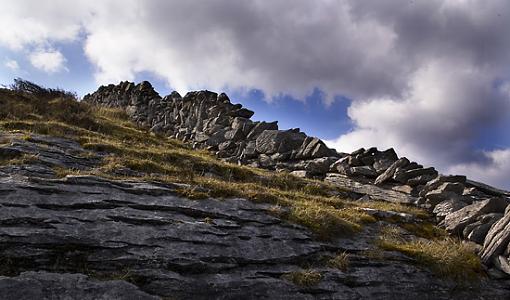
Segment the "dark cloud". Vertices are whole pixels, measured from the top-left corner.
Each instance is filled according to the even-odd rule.
[[[509,116],[510,34],[510,4],[505,0],[479,1],[473,0],[348,0],[344,1],[324,0],[313,1],[305,0],[244,1],[212,0],[181,1],[149,0],[72,1],[54,0],[52,5],[38,1],[20,0],[5,3],[0,18],[0,43],[13,48],[37,45],[50,46],[53,41],[77,40],[82,31],[86,55],[97,68],[96,79],[101,83],[135,78],[138,72],[150,72],[164,79],[172,86],[182,91],[199,88],[244,90],[254,88],[264,91],[268,98],[284,93],[302,99],[317,87],[326,93],[328,101],[333,101],[335,95],[344,95],[354,100],[348,114],[356,126],[353,131],[332,142],[341,150],[348,150],[358,146],[394,146],[404,154],[421,161],[439,166],[441,170],[471,170],[476,177],[473,164],[490,167],[493,173],[488,179],[498,183],[494,178],[508,176],[506,156],[491,149],[481,149],[477,143],[482,133],[492,129],[508,134],[496,125]]]

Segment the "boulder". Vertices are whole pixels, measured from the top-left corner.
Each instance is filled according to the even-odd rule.
[[[425,197],[430,205],[434,206],[439,203],[445,200],[455,198],[464,198],[461,196],[464,188],[463,184],[459,183],[445,182],[433,190],[428,192]]]
[[[273,154],[278,152],[281,153],[287,152],[299,148],[303,142],[306,136],[302,133],[296,133],[291,131],[269,130],[265,130],[257,137],[256,142],[256,150],[260,153],[269,154]]]
[[[458,198],[452,198],[447,200],[443,201],[435,206],[433,210],[433,213],[436,217],[443,218],[450,214],[463,208],[468,205],[466,203],[462,201]]]
[[[331,164],[335,159],[336,158],[326,157],[322,157],[324,158],[319,158],[308,161],[305,164],[305,170],[309,173],[313,175],[323,175],[327,173]]]
[[[394,175],[397,168],[401,168],[404,167],[410,163],[408,159],[404,157],[402,157],[396,161],[384,172],[376,178],[375,183],[377,185],[379,185],[393,178]]]
[[[510,276],[510,263],[508,258],[500,255],[493,259],[494,266],[498,269],[503,272],[508,276]]]
[[[471,224],[467,225],[463,232],[463,237],[469,240],[478,244],[482,245],[488,232],[494,223],[501,219],[504,214],[494,213],[492,214],[488,214],[480,216],[477,221]]]
[[[444,220],[444,224],[445,228],[448,232],[460,235],[466,226],[476,221],[479,216],[490,213],[502,213],[508,205],[508,200],[501,198],[492,198],[487,200],[478,202],[467,206],[461,209],[446,216]]]
[[[466,178],[465,176],[457,175],[440,175],[433,180],[427,183],[422,190],[419,195],[423,197],[429,192],[437,188],[442,184],[446,182],[457,183],[464,183],[466,182]]]
[[[415,177],[426,175],[435,177],[438,173],[437,172],[433,167],[425,168],[418,168],[414,169],[406,170],[406,167],[400,168],[402,171],[400,172],[396,171],[393,177],[394,180],[401,183],[407,183],[408,180],[412,178],[417,178]]]
[[[348,175],[355,176],[365,176],[363,177],[373,178],[377,177],[377,173],[372,167],[368,166],[361,166],[357,167],[353,167],[349,168]]]
[[[382,173],[388,169],[394,162],[398,160],[398,157],[396,153],[393,148],[391,148],[384,151],[376,153],[374,156],[374,161],[373,166],[377,173],[381,174]]]
[[[481,254],[481,258],[484,263],[488,264],[492,262],[493,258],[501,254],[509,247],[510,237],[510,209],[507,208],[504,216],[495,223],[490,229],[485,238]]]
[[[271,123],[263,122],[258,122],[256,123],[248,134],[247,137],[248,140],[255,140],[263,131],[268,130],[278,130],[278,126],[276,121],[274,122],[269,122]]]

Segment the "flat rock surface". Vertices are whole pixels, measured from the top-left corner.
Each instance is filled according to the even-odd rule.
[[[425,269],[415,265],[413,260],[399,253],[380,251],[377,259],[365,253],[374,249],[373,239],[378,235],[378,223],[367,225],[364,231],[352,237],[325,242],[317,240],[308,229],[282,220],[270,213],[272,207],[267,204],[254,203],[243,199],[214,199],[192,200],[181,197],[176,191],[177,185],[150,182],[110,180],[92,176],[69,176],[59,180],[28,169],[21,173],[12,168],[1,168],[0,176],[0,299],[240,299],[412,299],[510,299],[509,283],[502,281],[482,281],[479,285],[457,288],[457,284],[436,276]],[[286,279],[285,274],[310,269],[321,273],[321,282],[312,286],[299,286]],[[332,256],[345,251],[349,252],[350,264],[347,270],[334,269],[320,262],[323,256]],[[57,165],[58,157],[67,157],[66,151],[60,152],[50,165]],[[51,170],[47,164],[36,164],[32,167]],[[60,147],[50,142],[49,147]],[[76,154],[84,151],[78,147]]]
[[[341,174],[329,173],[325,179],[327,181],[331,183],[341,187],[347,191],[352,192],[363,195],[368,195],[374,200],[379,200],[398,203],[408,204],[412,204],[416,202],[417,198],[409,195],[405,193],[393,190],[381,188],[373,184],[368,184],[360,182]]]

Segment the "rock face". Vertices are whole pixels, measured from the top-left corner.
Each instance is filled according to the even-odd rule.
[[[191,200],[178,195],[177,191],[182,185],[141,181],[111,180],[99,177],[80,175],[56,179],[50,167],[62,165],[94,166],[101,155],[89,151],[68,140],[35,135],[28,140],[21,139],[9,145],[1,145],[0,149],[17,149],[23,153],[38,151],[46,158],[30,167],[0,166],[0,299],[294,299],[470,299],[505,299],[510,297],[507,281],[483,281],[475,288],[456,289],[456,283],[443,279],[416,265],[413,260],[390,251],[378,250],[382,259],[375,259],[367,254],[375,249],[374,241],[380,230],[378,223],[370,224],[354,238],[340,238],[329,241],[320,241],[306,228],[285,221],[272,214],[273,206],[240,199],[213,199]],[[311,268],[321,274],[321,281],[313,286],[299,286],[285,278],[285,274]],[[349,253],[350,263],[348,270],[340,270],[317,262],[345,251]],[[377,192],[369,190],[369,184],[360,187],[354,180],[351,184],[358,194],[370,193],[378,197],[406,198],[402,191],[398,196],[379,187]],[[367,213],[378,216],[389,212],[368,209]],[[410,218],[408,214],[394,213],[388,217]],[[499,249],[496,253],[499,265],[505,266]]]

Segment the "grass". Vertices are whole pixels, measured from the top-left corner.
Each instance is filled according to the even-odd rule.
[[[332,267],[336,268],[342,271],[347,271],[347,270],[349,266],[349,256],[347,252],[343,252],[338,254],[337,255],[329,260],[328,263],[329,266]]]
[[[378,246],[384,250],[397,251],[407,255],[416,259],[417,263],[427,267],[436,274],[442,277],[452,279],[459,282],[473,281],[479,278],[483,272],[483,268],[479,257],[475,254],[474,249],[467,244],[458,239],[447,237],[442,237],[428,240],[421,238],[403,238],[401,230],[394,226],[389,226],[382,229],[382,234],[377,242]]]
[[[283,278],[288,280],[299,286],[304,287],[311,287],[315,286],[322,280],[322,276],[319,272],[312,270],[303,270],[305,271],[293,272],[284,275]]]

